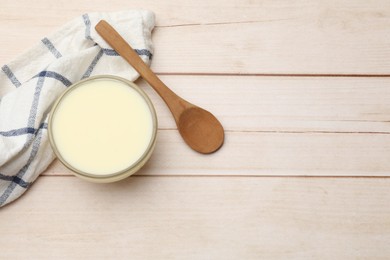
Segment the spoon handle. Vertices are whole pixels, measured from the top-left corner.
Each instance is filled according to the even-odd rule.
[[[112,46],[115,51],[121,56],[130,64],[134,67],[134,68],[154,89],[162,98],[168,106],[172,113],[174,117],[176,122],[178,122],[180,114],[184,109],[188,107],[193,105],[181,98],[166,86],[157,76],[143,61],[133,49],[112,26],[105,21],[106,20],[102,20],[96,25],[95,29],[108,44]]]

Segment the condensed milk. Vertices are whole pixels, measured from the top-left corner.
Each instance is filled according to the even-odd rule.
[[[72,170],[78,177],[97,182],[113,182],[124,178],[132,174],[143,166],[149,158],[154,148],[157,130],[157,122],[155,110],[147,95],[135,84],[122,78],[111,76],[97,76],[79,82],[71,86],[57,101],[53,106],[49,120],[49,136],[51,144],[57,156],[63,164]]]

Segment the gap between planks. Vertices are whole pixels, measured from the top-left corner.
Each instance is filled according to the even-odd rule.
[[[330,77],[335,78],[333,77],[367,78],[390,78],[390,74],[341,74],[343,73],[337,74],[326,74],[320,73],[316,74],[304,73],[221,73],[215,72],[217,73],[195,72],[156,72],[157,75],[166,76],[244,76],[267,77],[321,77],[325,78]]]
[[[317,130],[309,131],[300,131],[278,130],[234,130],[224,129],[225,133],[262,133],[283,134],[363,134],[373,134],[386,135],[390,134],[390,132],[386,131],[374,131],[370,132],[358,131],[324,131],[320,130],[316,131]],[[178,131],[177,128],[158,128],[159,131]],[[388,122],[386,121],[374,121],[377,122]]]
[[[390,176],[343,176],[331,175],[323,176],[325,175],[320,176],[306,175],[249,175],[245,174],[241,175],[242,174],[232,175],[215,175],[211,174],[205,175],[198,175],[192,174],[188,175],[184,174],[180,175],[168,175],[164,174],[160,175],[153,174],[147,175],[139,175],[135,174],[128,177],[129,178],[140,178],[138,177],[145,178],[143,177],[152,178],[162,177],[167,178],[195,178],[193,177],[200,178],[246,178],[280,178],[299,179],[306,178],[311,179],[315,178],[320,179],[389,179]],[[58,174],[54,175],[40,175],[39,178],[50,177],[65,177],[76,178],[76,176],[67,174]]]

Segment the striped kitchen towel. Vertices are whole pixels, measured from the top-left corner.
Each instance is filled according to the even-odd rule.
[[[154,26],[154,13],[144,10],[133,10],[113,13],[94,13],[86,14],[68,23],[58,31],[49,37],[43,38],[39,44],[4,66],[0,72],[0,207],[6,205],[20,196],[28,189],[39,174],[45,170],[55,157],[49,143],[47,130],[48,114],[53,103],[67,87],[80,80],[97,74],[108,74],[120,76],[133,81],[139,76],[97,33],[94,29],[95,25],[102,19],[106,20],[133,46],[145,63],[150,64],[152,57],[152,51],[151,32]]]

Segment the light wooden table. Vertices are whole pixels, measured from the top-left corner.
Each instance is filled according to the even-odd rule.
[[[7,62],[71,19],[86,12],[141,8],[153,10],[157,18],[157,25],[153,33],[155,52],[152,68],[177,93],[214,113],[226,127],[226,143],[218,153],[206,156],[195,153],[184,144],[165,105],[143,80],[137,81],[151,98],[156,107],[160,124],[157,148],[150,161],[137,175],[115,184],[101,185],[91,184],[74,177],[56,161],[22,198],[0,210],[0,259],[298,259],[389,259],[390,252],[390,2],[386,0],[372,2],[363,0],[339,1],[268,1],[232,0],[194,1],[112,0],[108,1],[50,0],[0,0],[0,64]]]

